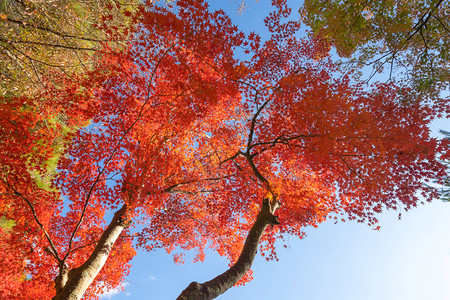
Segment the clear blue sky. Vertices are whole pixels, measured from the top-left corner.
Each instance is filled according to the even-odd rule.
[[[322,223],[317,229],[312,228],[306,229],[307,237],[301,241],[293,237],[289,242],[290,248],[286,249],[279,248],[279,261],[267,262],[258,255],[253,266],[254,280],[243,287],[232,288],[219,298],[223,300],[248,299],[264,299],[349,300],[443,300],[450,299],[450,203],[436,201],[403,214],[403,218],[399,221],[397,217],[398,212],[386,212],[379,217],[382,228],[379,232],[373,230],[366,225],[351,222],[335,224],[331,222]],[[227,269],[227,261],[211,252],[203,263],[191,263],[187,253],[185,265],[174,265],[172,256],[161,250],[146,253],[139,251],[132,263],[131,273],[124,282],[125,292],[113,291],[102,296],[102,299],[124,300],[139,299],[174,300],[191,281],[203,282],[211,279]],[[241,15],[236,13],[237,4],[240,0],[230,1],[214,1],[215,7],[220,5],[244,31],[260,31],[263,25],[263,19],[267,14],[268,1],[259,1],[247,0],[249,8]],[[450,130],[450,120],[440,120],[433,125],[433,132],[437,133],[438,129]],[[295,13],[301,2],[290,1]]]

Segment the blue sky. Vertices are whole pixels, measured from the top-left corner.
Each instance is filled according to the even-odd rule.
[[[234,287],[218,298],[224,300],[256,298],[260,299],[357,300],[399,300],[450,299],[450,217],[449,219],[450,204],[437,201],[409,212],[399,221],[395,212],[384,214],[380,219],[382,228],[379,232],[371,229],[367,225],[347,222],[336,224],[329,222],[322,224],[316,229],[307,229],[307,236],[304,240],[291,239],[289,249],[279,249],[279,262],[272,261],[267,262],[258,255],[253,266],[254,280],[243,287]],[[125,283],[125,291],[106,299],[122,300],[141,299],[175,299],[184,288],[192,281],[204,282],[226,270],[228,261],[211,252],[203,263],[191,263],[188,256],[185,265],[175,265],[171,257],[162,250],[148,253],[139,252],[134,260],[130,275]]]
[[[257,255],[253,266],[254,280],[243,287],[232,288],[219,298],[223,300],[256,298],[261,299],[356,300],[399,300],[450,299],[450,203],[435,201],[403,214],[402,220],[398,220],[398,212],[385,212],[380,218],[381,231],[374,231],[366,225],[353,222],[340,223],[326,222],[320,225],[317,229],[311,228],[306,229],[307,237],[301,241],[293,237],[289,242],[290,247],[286,249],[279,248],[279,262],[268,261]],[[140,251],[132,262],[133,266],[131,272],[124,283],[125,292],[113,291],[102,296],[102,299],[127,300],[136,299],[153,299],[158,300],[175,299],[191,281],[203,282],[211,279],[226,270],[228,262],[211,251],[203,263],[192,263],[188,252],[185,265],[175,265],[171,256],[162,249],[148,253]],[[222,6],[240,28],[246,31],[259,31],[263,25],[263,19],[267,14],[268,1],[247,1],[249,8],[241,15],[237,14],[237,3],[241,0],[231,1],[215,1],[215,7]],[[436,135],[439,128],[450,131],[450,120],[439,120],[433,124],[433,131]],[[291,1],[295,13],[301,2]]]

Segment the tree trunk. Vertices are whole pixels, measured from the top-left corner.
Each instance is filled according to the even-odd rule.
[[[128,225],[126,218],[127,208],[125,204],[121,209],[116,212],[110,224],[102,234],[99,241],[94,250],[85,263],[79,267],[69,271],[67,281],[54,298],[52,300],[76,300],[81,299],[87,289],[92,283],[104,265],[108,257],[115,242],[122,232]]]
[[[278,217],[273,214],[278,207],[280,203],[275,199],[272,200],[265,198],[260,211],[255,222],[249,232],[242,251],[236,263],[226,271],[213,279],[202,284],[193,281],[178,297],[177,300],[206,300],[213,299],[224,293],[243,277],[250,268],[256,254],[260,239],[265,230],[268,225],[272,225],[279,224]]]

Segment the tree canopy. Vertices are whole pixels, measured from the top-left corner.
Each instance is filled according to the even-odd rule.
[[[19,0],[9,0],[0,2],[0,23],[2,34],[0,41],[0,94],[5,95],[28,93],[43,88],[42,78],[48,69],[58,69],[68,74],[90,68],[93,60],[101,53],[102,45],[108,44],[112,47],[120,47],[124,45],[129,37],[126,30],[118,32],[118,28],[126,29],[123,24],[129,22],[129,15],[136,9],[137,1],[113,1],[109,0],[87,1],[58,0],[54,1]],[[116,29],[111,31],[110,27]],[[110,34],[114,31],[114,35]]]
[[[438,198],[437,190],[422,183],[445,175],[445,167],[437,157],[446,158],[448,141],[431,138],[427,126],[444,106],[422,101],[404,101],[404,90],[392,83],[375,83],[368,87],[340,71],[329,56],[327,42],[319,38],[299,38],[300,21],[287,20],[290,10],[284,1],[273,1],[274,8],[265,21],[271,36],[264,42],[257,33],[245,34],[221,11],[210,11],[205,1],[182,0],[169,4],[153,4],[151,0],[130,15],[130,31],[133,36],[126,48],[103,47],[101,56],[90,69],[69,76],[59,69],[50,70],[42,79],[43,89],[29,96],[2,98],[1,115],[0,170],[1,216],[15,224],[1,235],[0,250],[6,262],[0,268],[6,279],[1,281],[0,296],[12,299],[96,299],[101,292],[118,286],[127,274],[136,246],[151,251],[162,246],[181,263],[183,251],[196,251],[196,261],[203,261],[207,247],[228,258],[240,275],[220,274],[227,287],[218,292],[251,279],[249,268],[257,249],[269,259],[276,257],[275,241],[291,236],[303,237],[303,228],[317,225],[329,218],[343,218],[365,222],[376,228],[376,214],[386,209],[411,209],[421,202]],[[192,283],[178,299],[197,293],[206,298],[216,297],[217,284],[213,280],[204,284]],[[58,153],[57,167],[44,186],[35,179],[48,173],[48,161]],[[61,136],[62,125],[58,122],[49,125],[47,121],[62,115],[66,117],[67,134]],[[108,26],[112,32],[124,29]]]
[[[315,35],[319,35],[323,37],[333,45],[340,56],[346,58],[351,58],[349,68],[360,67],[371,65],[374,73],[381,72],[387,69],[390,74],[390,79],[394,77],[405,85],[428,97],[441,97],[440,91],[449,89],[449,56],[448,47],[450,35],[449,12],[449,1],[437,0],[397,1],[327,1],[305,0],[304,4],[300,10],[304,22],[311,27]]]

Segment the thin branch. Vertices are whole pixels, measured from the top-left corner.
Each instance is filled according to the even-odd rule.
[[[74,248],[71,250],[69,251],[72,253],[81,249],[92,245],[98,243],[99,239],[96,240],[81,246]]]
[[[341,155],[338,155],[340,159],[341,159],[351,172],[355,174],[358,177],[363,180],[365,180],[351,167],[350,166],[344,159]]]
[[[106,52],[93,48],[88,48],[82,47],[70,46],[58,44],[53,44],[41,42],[30,41],[16,40],[10,41],[2,39],[0,39],[0,41],[5,43],[9,45],[16,44],[30,44],[42,46],[58,48],[62,48],[72,50],[76,50],[93,51],[101,53],[105,53]]]
[[[237,174],[230,174],[223,176],[219,177],[203,178],[200,179],[183,182],[178,183],[168,187],[163,190],[163,193],[174,193],[195,194],[207,192],[212,192],[209,190],[204,190],[196,192],[185,191],[181,190],[175,190],[175,188],[193,183],[199,183],[203,181],[218,181],[229,178]]]
[[[432,16],[441,24],[441,25],[449,34],[450,32],[450,30],[444,25],[440,19],[441,18],[439,18],[435,15]]]
[[[239,150],[237,153],[230,157],[226,159],[219,163],[221,164],[218,165],[221,165],[227,162],[228,161],[232,160],[232,161],[240,155],[241,155],[245,154],[243,152]]]
[[[424,43],[425,48],[424,53],[425,57],[428,56],[428,45],[424,36],[423,33],[422,29],[420,29],[420,35]]]
[[[43,83],[40,75],[33,61],[31,59],[30,62],[35,73],[38,81],[40,85],[41,85],[44,90],[45,88],[45,87]]]
[[[248,136],[247,149],[247,153],[250,154],[249,152],[251,148],[251,146],[253,139],[254,132],[256,121],[258,117],[266,105],[269,103],[270,99],[266,101],[265,101],[257,111],[253,117],[251,123],[250,131]],[[255,99],[257,98],[258,92],[255,95]]]
[[[270,145],[269,149],[270,148],[271,148],[277,144],[287,144],[287,142],[298,139],[303,138],[320,137],[324,137],[324,135],[312,134],[310,135],[299,135],[287,138],[286,138],[282,136],[277,137],[274,141],[268,142],[261,142],[253,144],[251,147],[252,148],[257,146]]]
[[[51,253],[54,258],[59,262],[57,263],[61,263],[62,261],[59,257],[58,252],[49,234],[42,223],[40,222],[33,205],[30,201],[13,187],[7,183],[5,182],[14,192],[14,194],[18,196],[24,200],[30,208],[31,210],[35,221],[44,233],[45,236],[50,246],[53,253]]]
[[[72,49],[73,52],[77,58],[79,62],[83,67],[86,70],[84,71],[88,71],[88,69],[84,63],[81,59],[77,50]],[[62,37],[67,44],[69,44],[69,42],[68,42],[66,37]]]
[[[412,27],[417,29],[412,33],[410,35],[406,40],[405,43],[411,39],[415,34],[421,30],[422,30],[422,27],[424,27],[433,14],[439,6],[444,0],[440,0],[433,8],[431,8],[429,12],[424,14],[418,21],[414,27]],[[425,17],[426,15],[426,19]]]
[[[66,33],[62,33],[48,28],[27,23],[7,17],[6,20],[8,22],[20,25],[21,27],[28,28],[37,29],[48,32],[61,37],[66,37],[76,39],[93,42],[107,42],[111,40],[104,40],[88,38],[72,35]]]

